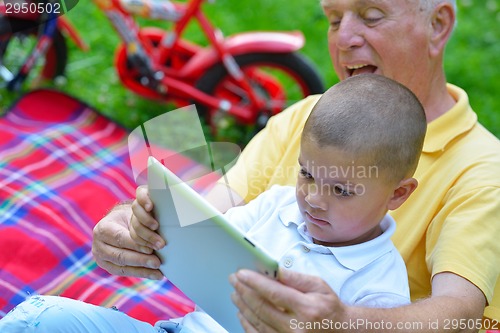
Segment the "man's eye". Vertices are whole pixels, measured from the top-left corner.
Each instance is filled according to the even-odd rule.
[[[339,13],[329,13],[327,16],[329,22],[330,28],[330,29],[335,30],[336,30],[340,27],[342,19],[342,15]]]
[[[338,30],[339,27],[341,23],[341,20],[338,19],[330,21],[330,28],[333,30]]]
[[[362,16],[364,21],[368,24],[374,24],[381,20],[384,16],[383,12],[378,9],[374,8],[370,8],[364,12]]]
[[[368,25],[372,25],[375,24],[381,20],[381,18],[365,18],[364,20]]]

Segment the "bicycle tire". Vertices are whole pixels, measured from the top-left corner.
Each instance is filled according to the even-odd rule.
[[[243,71],[253,68],[260,70],[262,67],[280,71],[277,74],[281,76],[281,70],[285,75],[289,75],[290,84],[294,85],[294,89],[300,88],[294,92],[295,94],[290,101],[288,93],[289,88],[285,89],[287,94],[283,108],[309,95],[323,93],[325,89],[324,85],[320,76],[308,59],[301,54],[296,52],[288,53],[253,53],[238,55],[234,57],[235,61]],[[253,124],[244,124],[235,119],[227,121],[227,115],[218,110],[211,110],[205,105],[197,103],[197,108],[200,115],[209,126],[211,134],[216,141],[233,141],[243,146],[249,141],[254,134],[264,127],[268,118],[283,110],[263,110],[264,116],[256,115],[259,119],[263,118],[264,122],[260,121]],[[220,90],[220,86],[226,81],[231,80],[227,71],[222,63],[218,63],[207,71],[196,83],[196,87],[208,94],[214,95],[218,97],[228,92],[224,89]],[[227,125],[221,126],[217,119],[213,119],[219,114],[226,118]],[[230,102],[236,102],[242,104],[246,103],[243,96],[239,102],[237,96]],[[221,133],[222,127],[230,127],[228,133]],[[264,94],[266,88],[261,86],[256,88],[264,90]],[[275,101],[270,100],[272,106]],[[276,75],[271,72],[270,76]]]
[[[28,39],[30,43],[36,43],[39,37],[39,27],[32,21],[14,18],[8,18],[4,16],[0,18],[0,67],[5,68],[15,76],[19,71],[22,64],[26,57],[28,52],[25,48],[15,45],[17,41]],[[68,55],[66,41],[59,29],[56,29],[50,46],[41,64],[37,70],[39,71],[38,75],[40,80],[53,80],[58,77],[64,75],[67,63]],[[28,73],[27,81],[33,78],[35,73]],[[3,86],[8,84],[3,77],[0,77]],[[11,32],[11,27],[15,27],[14,32]],[[19,51],[22,55],[17,54]]]

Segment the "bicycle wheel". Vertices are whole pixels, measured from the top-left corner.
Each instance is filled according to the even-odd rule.
[[[220,63],[210,69],[197,83],[197,88],[209,94],[247,108],[251,110],[254,121],[250,123],[243,123],[225,112],[218,109],[211,109],[204,105],[198,104],[197,109],[207,124],[214,139],[218,141],[229,141],[245,145],[255,133],[264,127],[269,117],[280,112],[285,108],[309,95],[324,92],[324,86],[320,77],[310,62],[302,54],[294,53],[253,53],[235,56],[234,58],[249,81],[254,93],[266,102],[264,107],[258,108],[253,105],[248,97],[248,93],[240,87],[234,79],[228,75],[226,68]]]
[[[12,81],[20,71],[27,58],[34,50],[38,42],[41,28],[37,26],[31,21],[13,18],[0,17],[0,87],[4,87],[17,90],[23,87],[32,88],[46,81],[54,80],[56,78],[63,75],[67,62],[67,50],[65,38],[60,31],[56,29],[52,42],[43,58],[36,59],[36,64],[27,75],[22,86],[19,86]],[[11,32],[11,27],[15,27],[14,32]]]

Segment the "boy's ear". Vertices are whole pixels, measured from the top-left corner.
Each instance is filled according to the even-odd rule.
[[[388,210],[394,210],[400,207],[408,198],[418,186],[418,181],[414,178],[406,178],[401,180],[398,185],[396,189],[394,190],[393,195],[390,199],[388,205]]]

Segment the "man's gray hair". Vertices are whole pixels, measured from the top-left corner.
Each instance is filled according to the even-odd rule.
[[[421,8],[426,11],[429,12],[430,12],[439,4],[443,2],[446,2],[451,4],[456,12],[457,10],[457,5],[456,0],[419,0]]]

